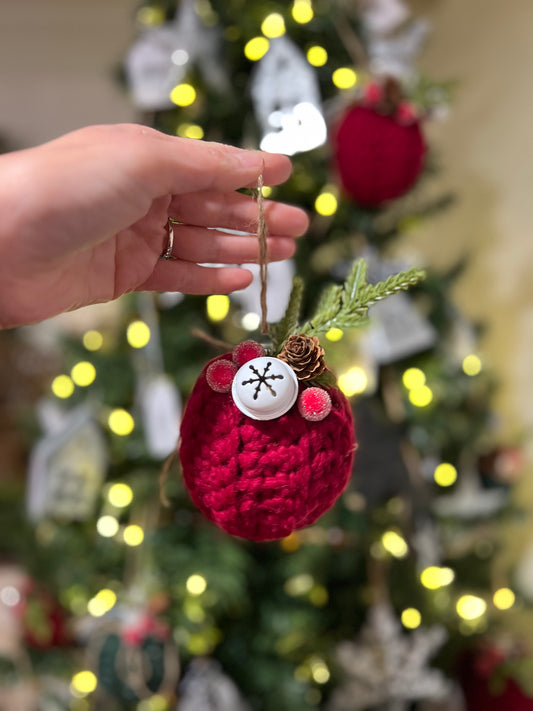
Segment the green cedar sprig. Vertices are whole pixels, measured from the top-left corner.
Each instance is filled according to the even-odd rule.
[[[299,326],[299,315],[303,290],[303,282],[300,278],[295,279],[288,307],[284,318],[272,328],[273,350],[275,354],[279,353],[285,340],[292,334],[297,333],[313,336],[326,332],[333,328],[344,329],[358,327],[368,322],[368,310],[371,305],[398,292],[406,290],[415,285],[425,278],[425,272],[416,267],[389,277],[385,280],[374,284],[366,284],[367,266],[364,259],[355,261],[344,285],[331,285],[323,293],[313,317],[301,326]]]

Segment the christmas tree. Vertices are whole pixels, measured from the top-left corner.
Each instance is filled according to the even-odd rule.
[[[437,166],[424,137],[424,123],[436,118],[449,99],[449,85],[428,80],[416,71],[416,58],[429,28],[400,1],[294,0],[288,3],[235,0],[183,0],[142,4],[135,18],[138,34],[124,61],[124,78],[144,124],[193,140],[213,140],[292,155],[293,175],[284,186],[262,189],[260,195],[305,206],[312,224],[294,260],[272,265],[245,291],[229,296],[192,297],[174,293],[125,297],[101,316],[90,310],[41,369],[36,385],[27,374],[17,413],[32,451],[25,493],[15,472],[23,466],[18,449],[10,462],[14,475],[6,480],[0,609],[11,627],[0,656],[5,673],[0,692],[4,707],[163,711],[288,710],[423,709],[432,701],[460,709],[458,683],[478,639],[492,639],[518,607],[507,572],[494,564],[500,520],[510,513],[507,490],[520,465],[515,450],[495,447],[489,400],[495,386],[477,354],[477,331],[450,302],[449,291],[462,265],[445,274],[432,273],[407,293],[395,293],[395,274],[424,264],[423,256],[403,257],[397,246],[405,227],[451,205],[450,195],[428,198],[423,186]],[[181,412],[207,362],[246,340],[285,342],[296,300],[303,331],[317,337],[342,393],[351,401],[358,445],[351,479],[334,506],[314,523],[271,542],[252,542],[223,532],[194,507],[175,457]],[[330,319],[330,308],[341,299],[342,283],[369,290],[358,321]],[[526,704],[522,673],[489,645],[492,677],[516,674],[521,702]],[[2,347],[12,362],[25,362],[26,333],[3,335]],[[28,414],[43,379],[51,388]],[[269,338],[260,332],[262,310],[273,325]],[[266,305],[260,294],[260,277],[266,286]],[[196,437],[205,439],[201,421]]]

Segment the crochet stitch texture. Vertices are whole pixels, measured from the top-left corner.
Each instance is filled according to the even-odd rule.
[[[351,409],[345,396],[335,388],[328,389],[332,402],[331,413],[322,422],[311,422],[301,417],[295,404],[285,415],[273,420],[259,421],[244,416],[234,403],[230,393],[215,393],[206,381],[206,372],[210,363],[203,370],[192,391],[182,420],[180,456],[185,483],[194,503],[211,521],[230,534],[257,541],[273,540],[285,537],[295,530],[311,525],[332,506],[345,488],[351,475],[353,459],[356,444]],[[219,358],[230,360],[232,354],[225,354]]]

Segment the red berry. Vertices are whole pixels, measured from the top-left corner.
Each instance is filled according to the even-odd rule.
[[[247,362],[256,358],[265,356],[265,349],[261,344],[253,340],[246,340],[237,345],[234,349],[232,354],[233,360],[237,367],[239,368]]]
[[[228,393],[231,389],[233,380],[237,370],[237,366],[231,361],[224,359],[219,359],[212,362],[209,366],[206,372],[206,378],[209,385],[215,392],[222,393]]]
[[[330,414],[332,407],[331,397],[327,391],[319,387],[311,387],[304,390],[300,395],[298,401],[298,408],[300,413],[303,418],[309,421],[320,421],[324,419]]]

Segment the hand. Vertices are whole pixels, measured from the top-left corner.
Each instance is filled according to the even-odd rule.
[[[205,267],[202,263],[237,265],[258,261],[258,240],[253,236],[232,236],[209,228],[217,227],[252,232],[257,228],[258,206],[251,197],[234,192],[241,187],[255,187],[262,172],[265,185],[276,185],[290,177],[290,161],[284,156],[239,149],[219,144],[172,137],[142,126],[129,124],[83,128],[38,147],[0,156],[0,326],[5,327],[32,323],[67,310],[114,299],[127,292],[149,290],[194,293],[226,293],[246,287],[253,277],[248,270],[237,267]],[[264,200],[268,232],[269,261],[291,257],[295,248],[293,237],[303,234],[309,225],[305,213],[298,208]],[[174,260],[160,260],[160,254],[167,248],[167,223],[169,216],[184,224],[174,225]]]

